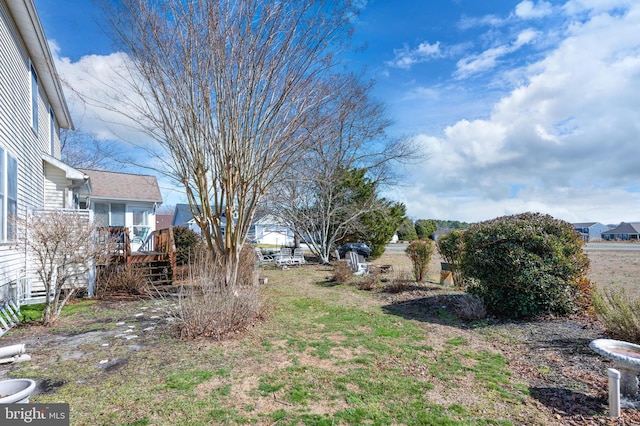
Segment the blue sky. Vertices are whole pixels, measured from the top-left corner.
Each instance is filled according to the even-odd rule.
[[[640,220],[640,12],[640,2],[633,0],[495,0],[489,1],[465,0],[413,1],[359,0],[362,10],[355,24],[354,42],[368,47],[351,58],[355,66],[366,66],[368,75],[376,80],[375,95],[386,103],[395,124],[390,132],[393,136],[414,138],[428,158],[407,169],[405,183],[391,192],[388,197],[405,203],[410,217],[476,221],[528,211],[540,211],[571,222],[594,221],[609,223]],[[113,51],[99,28],[100,14],[89,0],[34,0],[62,77],[80,93],[92,90],[91,78],[109,79],[110,68],[123,60],[123,55]],[[107,139],[112,131],[105,127],[106,118],[69,94],[69,102],[76,127]],[[165,187],[165,203],[173,204],[184,201],[178,192]]]

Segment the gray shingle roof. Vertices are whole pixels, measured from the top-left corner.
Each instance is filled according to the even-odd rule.
[[[101,171],[81,169],[82,172],[89,176],[92,189],[91,197],[96,198],[151,202],[162,203],[162,198],[156,177],[149,175],[140,175],[105,171]]]
[[[596,224],[598,222],[589,222],[585,223],[573,223],[574,228],[588,228]]]
[[[603,235],[608,234],[608,235],[629,234],[640,234],[640,222],[636,222],[626,223],[623,222],[615,228],[602,233]]]

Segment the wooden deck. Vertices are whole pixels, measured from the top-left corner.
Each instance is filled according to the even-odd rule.
[[[176,264],[176,252],[173,232],[171,228],[153,232],[139,251],[132,251],[129,236],[129,230],[125,227],[109,227],[100,229],[100,241],[110,241],[113,246],[112,253],[109,259],[109,263],[124,263],[143,270],[143,275],[156,286],[172,286]]]

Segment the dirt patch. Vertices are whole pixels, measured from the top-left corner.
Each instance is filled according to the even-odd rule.
[[[171,324],[166,312],[167,301],[150,300],[142,304],[140,302],[112,301],[99,302],[95,307],[95,316],[81,320],[75,317],[62,318],[51,328],[31,324],[27,325],[21,324],[1,339],[0,345],[25,344],[27,353],[32,357],[32,363],[40,367],[55,366],[56,362],[93,360],[105,351],[114,347],[126,346],[129,350],[133,346],[141,347],[153,344],[152,334],[170,333]],[[127,362],[126,358],[114,357],[95,363],[96,368],[108,373],[117,370]],[[19,365],[7,364],[4,369],[0,367],[0,379],[8,378],[8,373]],[[102,317],[100,313],[108,313],[108,317]],[[44,386],[52,380],[45,379]]]

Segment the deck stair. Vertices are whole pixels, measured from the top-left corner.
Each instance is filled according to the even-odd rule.
[[[142,275],[161,293],[167,293],[172,292],[176,260],[175,245],[172,228],[152,232],[147,238],[138,251],[132,251],[130,245],[128,227],[108,227],[108,232],[112,241],[115,241],[113,254],[110,258],[110,262],[125,264],[142,270]]]
[[[143,276],[156,286],[172,285],[173,281],[173,269],[170,257],[168,253],[145,252],[133,252],[128,260],[130,265],[141,270]]]

